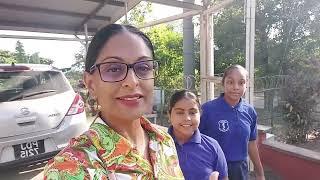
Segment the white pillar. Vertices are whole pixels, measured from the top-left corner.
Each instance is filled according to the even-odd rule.
[[[200,83],[201,99],[201,103],[203,103],[207,101],[207,93],[206,89],[207,85],[207,82],[205,78],[207,73],[206,66],[206,52],[207,54],[206,47],[206,34],[207,36],[206,29],[206,20],[204,14],[200,14],[200,76],[201,78]]]
[[[245,13],[246,17],[245,16],[246,24],[246,68],[248,71],[249,81],[246,95],[246,99],[249,103],[253,105],[254,91],[254,64],[255,38],[255,11],[256,1],[254,0],[246,0],[245,9],[246,9]]]
[[[200,81],[201,89],[201,102],[203,103],[214,98],[214,82],[210,82],[208,77],[213,77],[214,75],[214,61],[213,44],[214,46],[213,37],[213,18],[212,13],[205,12],[205,13],[200,14],[200,71],[201,83]]]
[[[208,13],[207,16],[207,56],[207,76],[210,77],[214,77],[214,39],[213,18],[213,17],[212,13]],[[207,100],[210,100],[214,98],[214,82],[212,81],[207,81]]]

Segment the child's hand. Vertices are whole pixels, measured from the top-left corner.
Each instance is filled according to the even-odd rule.
[[[213,172],[212,172],[209,178],[209,180],[218,180],[219,172],[215,171]]]

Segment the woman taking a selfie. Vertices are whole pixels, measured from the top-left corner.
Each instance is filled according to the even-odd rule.
[[[97,102],[100,111],[90,129],[81,136],[71,140],[68,146],[57,155],[53,160],[49,161],[44,173],[46,179],[158,179],[184,179],[180,169],[174,143],[168,134],[154,127],[143,115],[150,112],[152,107],[155,71],[158,65],[154,58],[153,46],[149,38],[142,32],[136,28],[128,25],[111,24],[99,30],[92,40],[86,57],[84,79],[86,85],[91,95]]]

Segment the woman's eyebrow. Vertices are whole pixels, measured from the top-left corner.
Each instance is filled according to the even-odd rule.
[[[101,62],[105,62],[106,60],[111,59],[117,60],[122,62],[126,62],[125,61],[122,57],[116,56],[107,56],[106,58],[105,56]],[[147,56],[141,56],[137,58],[136,61],[138,61],[148,58],[149,59],[153,59],[151,57]]]
[[[152,57],[146,56],[140,56],[138,59],[138,60],[147,58],[152,59]]]
[[[118,60],[122,62],[124,62],[124,59],[118,56],[106,56],[108,57],[104,57],[102,60],[102,62],[106,62],[104,61],[111,59]]]

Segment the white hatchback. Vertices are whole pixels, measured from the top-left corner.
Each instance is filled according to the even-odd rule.
[[[51,158],[53,156],[68,144],[70,138],[77,136],[84,132],[89,127],[84,110],[84,102],[79,94],[75,93],[68,81],[60,70],[48,65],[14,64],[10,65],[0,64],[0,167],[4,168],[18,165],[27,164]]]

